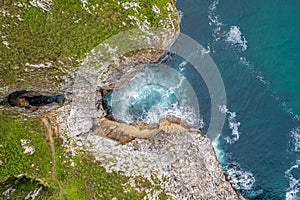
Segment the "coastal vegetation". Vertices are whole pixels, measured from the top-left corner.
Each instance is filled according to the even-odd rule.
[[[17,115],[17,113],[5,111],[0,111],[0,128],[1,132],[0,137],[0,178],[2,182],[0,185],[0,194],[2,194],[10,188],[16,189],[10,196],[11,199],[23,199],[31,192],[41,187],[40,197],[46,199],[63,199],[66,197],[69,199],[111,199],[115,197],[118,199],[141,199],[147,194],[146,191],[153,192],[156,190],[162,190],[154,176],[152,183],[144,177],[128,177],[119,172],[107,172],[104,167],[101,167],[99,162],[95,161],[92,155],[83,148],[75,150],[75,155],[62,145],[62,138],[53,135],[55,151],[55,160],[51,161],[51,154],[49,142],[46,135],[46,128],[38,117],[27,117],[23,115]],[[26,148],[22,144],[22,140],[28,141],[27,146],[32,146],[35,152],[26,152]],[[53,178],[51,167],[55,163]],[[160,197],[166,197],[166,193],[162,192]],[[63,141],[67,145],[68,141]]]
[[[150,180],[143,177],[129,177],[120,172],[107,172],[87,149],[85,145],[79,147],[73,144],[68,136],[64,133],[59,131],[54,112],[50,113],[28,115],[21,109],[12,109],[10,104],[4,101],[5,97],[11,92],[21,89],[47,90],[52,92],[69,90],[74,78],[74,73],[88,52],[107,38],[120,32],[132,28],[167,27],[169,17],[176,17],[174,2],[167,0],[136,1],[94,0],[83,1],[77,0],[22,0],[1,2],[0,13],[0,35],[1,39],[0,48],[0,140],[0,196],[4,198],[17,199],[31,198],[48,199],[139,199],[158,191],[161,200],[169,197],[160,185],[160,181],[153,176]]]
[[[11,5],[3,4],[0,9],[0,26],[2,42],[0,44],[1,55],[0,68],[0,95],[15,88],[24,87],[35,87],[48,88],[54,90],[62,89],[62,86],[68,84],[72,81],[72,73],[80,64],[85,55],[96,46],[109,37],[122,31],[134,28],[153,27],[163,27],[167,25],[168,15],[178,14],[167,9],[175,3],[168,0],[136,1],[123,1],[107,0],[103,1],[95,0],[84,1],[76,0],[67,1],[63,0],[39,0],[33,1],[23,0],[21,1],[11,1]]]

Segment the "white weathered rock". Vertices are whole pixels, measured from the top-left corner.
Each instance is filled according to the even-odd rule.
[[[38,196],[40,192],[43,188],[44,187],[40,187],[38,188],[37,188],[33,191],[32,191],[29,193],[28,194],[25,198],[25,200],[30,200],[28,199],[34,200],[37,196],[38,198]]]
[[[49,12],[50,9],[52,5],[52,0],[32,0],[28,2],[31,4],[29,5],[35,6],[33,7],[41,8],[43,11],[48,12]]]
[[[177,131],[171,128],[172,132],[168,132],[161,131],[147,140],[141,139],[137,139],[124,145],[120,145],[116,142],[96,135],[89,135],[87,139],[94,144],[94,154],[97,159],[101,161],[108,171],[121,171],[130,176],[143,176],[151,179],[152,174],[158,176],[159,178],[166,177],[167,181],[163,186],[174,199],[243,199],[232,187],[230,183],[226,181],[222,168],[217,159],[213,148],[209,139],[205,137],[197,132],[185,131]]]
[[[29,144],[32,143],[28,140],[22,139],[21,141],[21,145],[23,149],[23,153],[26,154],[31,154],[31,155],[35,153],[35,147],[32,145]]]
[[[1,194],[3,195],[1,196],[9,197],[12,193],[16,191],[17,190],[11,187],[9,188]]]

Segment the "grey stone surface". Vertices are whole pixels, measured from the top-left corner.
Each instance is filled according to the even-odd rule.
[[[89,135],[88,139],[93,143],[94,153],[97,159],[101,161],[108,171],[122,171],[129,176],[144,176],[150,178],[153,174],[160,178],[166,177],[167,181],[162,185],[173,199],[245,199],[239,193],[235,191],[229,182],[225,180],[225,176],[217,159],[213,148],[209,139],[198,132],[193,132],[189,130],[177,130],[173,128],[168,132],[160,131],[147,140],[143,139],[136,139],[124,145],[120,145],[116,142],[96,135]]]

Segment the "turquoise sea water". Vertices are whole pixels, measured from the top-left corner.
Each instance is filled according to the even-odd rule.
[[[233,185],[244,195],[250,199],[300,199],[300,55],[300,1],[296,0],[250,0],[177,0],[177,6],[180,11],[182,32],[194,39],[200,44],[206,48],[215,62],[221,74],[225,86],[227,98],[227,105],[220,105],[220,111],[226,114],[225,124],[220,137],[215,145],[215,149],[226,173],[231,176]],[[153,122],[164,113],[173,114],[183,112],[182,116],[195,119],[191,124],[196,124],[199,129],[206,133],[210,121],[211,111],[209,92],[201,76],[191,65],[175,54],[169,54],[160,62],[174,69],[189,82],[198,100],[201,117],[193,116],[190,110],[181,110],[182,104],[184,108],[192,102],[185,102],[189,97],[185,91],[179,91],[182,84],[179,78],[171,77],[176,74],[165,69],[157,69],[145,68],[127,88],[110,93],[104,98],[107,105],[114,104],[121,109],[116,109],[115,117],[121,120],[130,122],[135,119]],[[130,118],[130,110],[138,115]],[[116,102],[111,103],[111,98],[115,95]],[[155,79],[156,85],[148,85]],[[171,105],[167,108],[163,106],[163,110],[160,105]],[[168,89],[164,87],[168,84],[172,86]],[[120,97],[127,97],[120,102]],[[163,87],[157,83],[165,83]],[[173,91],[172,87],[179,89]],[[179,96],[184,100],[178,100]]]
[[[300,2],[295,0],[289,1],[280,0],[274,1],[260,1],[230,0],[210,1],[182,0],[177,3],[178,9],[183,12],[182,25],[182,32],[192,37],[209,50],[221,73],[227,91],[227,107],[223,110],[228,116],[217,149],[218,155],[225,170],[233,179],[234,185],[246,196],[251,199],[300,199],[299,191],[300,187],[300,124],[298,115],[300,114]]]

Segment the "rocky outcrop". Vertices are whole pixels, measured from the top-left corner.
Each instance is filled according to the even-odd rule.
[[[161,183],[172,199],[237,199],[244,199],[240,194],[233,189],[231,185],[226,179],[222,170],[221,166],[216,158],[214,150],[209,139],[196,130],[186,129],[177,124],[165,120],[161,125],[160,129],[146,139],[136,139],[123,145],[117,145],[118,142],[96,135],[89,135],[87,139],[93,143],[93,149],[97,159],[109,170],[121,171],[130,176],[145,176],[150,178],[152,175],[159,177],[162,181],[163,177],[167,180]],[[131,130],[127,132],[125,128],[123,132],[128,134]]]
[[[158,46],[160,49],[150,50],[152,49],[144,50],[140,49],[139,51],[134,53],[132,56],[126,57],[126,61],[125,59],[119,66],[115,67],[111,67],[105,77],[106,78],[101,81],[101,88],[104,89],[108,90],[125,87],[128,83],[137,73],[143,66],[147,64],[156,62],[165,52],[162,49],[164,49],[168,47],[160,47]],[[171,38],[175,39],[177,34],[173,34]],[[173,43],[171,39],[168,46]]]
[[[100,45],[90,52],[78,71],[73,90],[74,97],[71,104],[60,109],[59,120],[62,129],[71,137],[77,136],[92,144],[91,148],[95,156],[108,171],[120,171],[129,176],[141,176],[148,177],[151,181],[153,176],[158,177],[161,187],[165,189],[172,199],[244,199],[231,185],[227,180],[217,159],[212,145],[209,139],[198,130],[192,128],[179,118],[169,116],[158,124],[145,124],[141,122],[130,124],[119,122],[105,118],[105,112],[100,104],[101,100],[101,90],[107,90],[124,87],[130,80],[143,66],[159,59],[174,42],[179,32],[179,28],[163,30],[131,31],[122,33],[104,42],[105,45]],[[148,199],[157,199],[156,193]]]
[[[68,133],[72,136],[76,136],[88,133],[96,124],[94,122],[103,117],[103,110],[97,108],[98,101],[101,101],[101,95],[98,88],[107,90],[126,86],[127,84],[145,64],[149,64],[156,61],[163,56],[176,40],[179,33],[179,29],[163,29],[153,28],[155,29],[150,29],[146,32],[136,29],[122,32],[108,39],[101,44],[94,48],[82,63],[80,68],[77,71],[75,80],[72,91],[74,95],[72,101],[70,113],[67,119]]]
[[[168,115],[165,119],[161,119],[159,124],[147,124],[143,122],[137,122],[129,124],[108,119],[104,117],[100,119],[99,128],[94,129],[93,134],[104,136],[119,142],[122,144],[125,144],[137,138],[144,139],[149,139],[154,135],[161,131],[169,132],[176,131],[193,131],[203,135],[200,131],[189,126],[185,121],[178,118],[176,116]]]
[[[173,116],[168,116],[157,124],[147,124],[140,122],[128,124],[107,119],[101,105],[101,90],[107,90],[124,87],[144,65],[157,61],[174,42],[179,33],[179,22],[174,2],[166,5],[167,17],[158,21],[154,29],[149,28],[146,18],[132,16],[132,11],[128,22],[139,29],[121,32],[123,28],[118,29],[118,34],[107,39],[97,46],[82,61],[80,55],[76,55],[83,47],[78,45],[80,50],[69,53],[69,48],[63,48],[67,50],[62,56],[60,42],[53,42],[59,45],[47,52],[41,52],[41,56],[37,59],[27,60],[27,56],[19,63],[7,66],[14,67],[16,80],[8,80],[13,76],[7,76],[6,70],[2,71],[2,77],[0,91],[1,95],[11,93],[6,99],[11,106],[23,111],[28,108],[33,109],[43,105],[36,113],[40,114],[52,110],[59,103],[63,101],[63,97],[56,93],[44,92],[39,88],[48,88],[51,92],[60,88],[72,95],[67,97],[68,101],[61,107],[56,110],[61,132],[66,133],[70,140],[80,139],[92,144],[91,149],[95,156],[108,171],[124,172],[127,176],[146,176],[151,182],[155,176],[161,185],[172,199],[244,199],[231,186],[224,176],[222,169],[216,157],[210,140],[199,131],[190,127],[182,120]],[[38,182],[36,186],[23,198],[33,199],[42,190]],[[6,189],[1,195],[6,197],[17,191],[9,185],[1,185]],[[28,141],[23,141],[24,153],[35,153],[29,149]],[[155,18],[160,16],[161,11],[153,4],[149,9],[158,14]],[[31,88],[27,90],[11,92],[20,86]],[[48,54],[53,62],[43,61],[42,57]],[[158,195],[154,193],[144,199],[158,199]],[[12,48],[20,49],[18,44],[6,49],[6,54]],[[70,37],[70,46],[75,48],[74,41],[74,37]],[[22,59],[9,57],[8,63]],[[91,31],[96,27],[107,27],[103,25],[92,25]],[[29,49],[40,49],[24,43]],[[86,47],[86,49],[93,48],[96,43]],[[64,41],[63,37],[52,37]],[[141,16],[141,12],[136,12],[137,16]],[[36,42],[31,37],[27,40]],[[109,12],[110,14],[111,6],[107,6]],[[70,26],[73,30],[74,21]],[[33,85],[39,89],[33,90]],[[55,55],[58,48],[59,55]],[[38,64],[29,64],[30,61]],[[76,23],[81,23],[79,18]],[[100,12],[101,16],[106,12]],[[112,24],[109,17],[109,25]],[[40,41],[44,42],[44,36]],[[88,33],[88,38],[92,33]],[[91,15],[94,19],[98,18]],[[76,67],[76,76],[74,75]],[[112,31],[116,29],[108,29]],[[49,102],[44,97],[48,98]]]
[[[98,120],[99,124],[95,126],[85,139],[92,144],[91,148],[95,156],[108,171],[120,171],[129,176],[141,176],[149,178],[151,181],[153,176],[160,180],[160,185],[172,199],[244,199],[232,186],[225,175],[220,164],[217,159],[211,141],[205,135],[198,130],[190,127],[181,119],[174,116],[168,116],[164,119],[160,120],[160,124],[147,124],[140,122],[129,124],[108,119],[103,116]],[[157,199],[154,193],[148,199]]]

